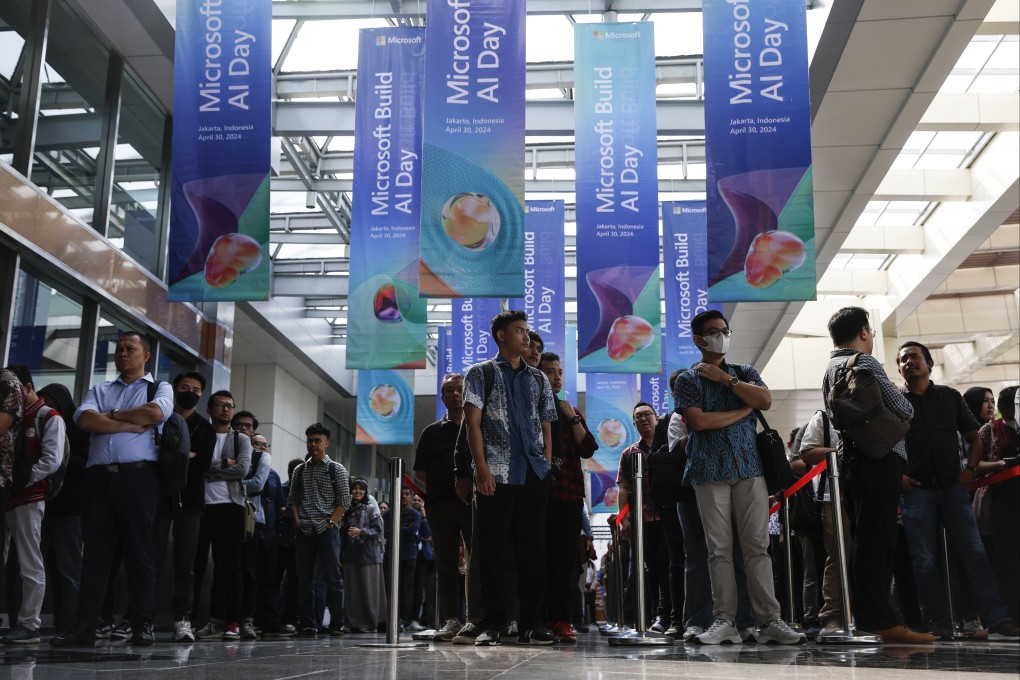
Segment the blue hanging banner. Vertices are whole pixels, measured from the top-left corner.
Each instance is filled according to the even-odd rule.
[[[564,203],[560,200],[546,201],[527,201],[526,206],[526,220],[524,236],[524,297],[509,300],[509,308],[524,310],[528,315],[528,325],[542,336],[545,351],[552,352],[562,356],[564,347],[565,321],[565,260]]]
[[[640,385],[640,400],[646,402],[652,406],[658,416],[664,415],[671,410],[672,402],[668,379],[671,372],[668,367],[665,337],[665,331],[663,331],[661,344],[662,350],[662,361],[663,371],[655,374],[642,374],[639,379]]]
[[[356,444],[414,444],[414,370],[360,370],[358,374],[358,392],[356,412]]]
[[[816,293],[814,220],[806,12],[804,0],[704,0],[703,7],[707,179],[706,184],[709,233],[709,295],[712,302],[812,300]]]
[[[500,300],[496,298],[461,298],[452,300],[452,363],[454,372],[464,375],[468,367],[476,363],[495,357],[498,352],[495,342],[491,335],[491,321],[500,311]]]
[[[588,373],[586,377],[586,420],[600,447],[589,462],[591,475],[591,499],[593,512],[617,512],[616,478],[621,454],[626,447],[639,441],[640,437],[633,423],[632,411],[638,400],[637,375],[599,374]]]
[[[450,327],[440,327],[438,332],[437,345],[436,374],[436,420],[441,419],[447,410],[440,397],[443,376],[454,372],[453,365],[452,333]]]
[[[638,23],[575,24],[575,85],[578,348],[580,372],[635,373],[659,372],[661,363],[660,328],[657,143],[653,23]]]
[[[219,3],[178,1],[176,12],[172,169],[170,181],[171,214],[169,227],[167,272],[169,301],[221,301],[266,300],[270,293],[269,213],[271,132],[271,0],[223,0]]]
[[[701,352],[693,342],[690,324],[694,316],[709,309],[723,311],[723,304],[710,303],[707,279],[708,239],[705,201],[662,202],[664,280],[666,318],[665,331],[667,374],[677,369],[684,369],[701,360]]]
[[[510,297],[523,295],[525,90],[525,3],[518,0],[451,0],[427,3],[426,105],[424,109],[424,171],[422,192],[420,294],[424,297]]]
[[[347,369],[425,368],[426,359],[427,306],[418,294],[418,273],[422,135],[421,120],[424,55],[424,29],[408,27],[361,29],[359,47],[354,150],[353,198],[349,255],[349,281],[346,365]]]
[[[562,392],[558,395],[562,399],[568,399],[573,405],[578,406],[578,386],[576,326],[566,326],[565,339],[565,350],[561,357],[561,363],[564,373],[564,386]]]

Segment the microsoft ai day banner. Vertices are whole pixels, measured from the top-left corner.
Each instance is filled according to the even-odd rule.
[[[525,3],[518,0],[447,0],[427,3],[424,168],[422,191],[420,293],[423,297],[513,297],[523,295],[525,76]]]
[[[455,372],[453,368],[452,333],[449,327],[439,328],[437,340],[437,369],[436,392],[436,420],[441,419],[447,410],[439,396],[440,395],[443,378],[447,374]]]
[[[658,417],[670,412],[672,404],[668,378],[671,372],[667,359],[665,336],[665,331],[663,331],[662,352],[662,363],[663,369],[660,373],[650,374],[643,374],[639,376],[639,382],[640,400],[646,402],[652,406]]]
[[[628,23],[580,24],[575,26],[575,87],[578,341],[579,368],[580,372],[631,373],[658,373],[661,361],[660,330],[657,154],[653,26],[650,22]]]
[[[665,280],[665,338],[668,374],[677,369],[685,369],[701,360],[701,353],[692,340],[691,321],[697,314],[710,309],[722,311],[723,304],[710,303],[707,279],[708,255],[707,210],[705,201],[662,202],[664,276]]]
[[[808,62],[805,3],[795,0],[707,0],[703,3],[708,222],[709,226],[709,296],[713,302],[811,300],[816,296],[815,254]]]
[[[353,199],[351,222],[349,300],[346,366],[351,369],[425,368],[427,304],[418,294],[419,223],[421,188],[421,115],[424,59],[424,30],[420,28],[398,27],[360,30],[355,128]]]
[[[175,44],[173,140],[168,265],[169,301],[220,301],[265,300],[270,294],[269,220],[271,112],[271,0],[225,0],[215,3],[177,2]]]
[[[527,201],[526,206],[526,218],[524,236],[524,297],[509,301],[509,309],[520,309],[528,313],[528,325],[542,336],[544,349],[562,356],[564,347],[565,321],[565,306],[564,302],[565,272],[564,203],[560,200],[547,201]]]
[[[453,370],[464,375],[470,365],[495,357],[498,352],[495,342],[491,335],[491,319],[500,312],[500,300],[496,298],[461,298],[452,300],[452,354]]]
[[[615,483],[621,454],[626,447],[637,442],[640,438],[633,424],[632,410],[638,399],[637,375],[629,375],[589,373],[587,377],[586,404],[586,420],[599,445],[599,449],[589,461],[589,470],[591,474],[591,499],[593,512],[616,512],[618,490]]]
[[[356,411],[356,444],[414,444],[414,391],[413,386],[414,370],[361,370],[358,374],[358,391]]]

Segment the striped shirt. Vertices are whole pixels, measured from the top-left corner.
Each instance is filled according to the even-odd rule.
[[[332,461],[327,455],[321,462],[312,458],[296,468],[292,477],[288,499],[288,505],[296,505],[301,522],[300,529],[305,535],[322,534],[328,527],[327,523],[337,507],[349,508],[351,504],[349,476],[343,465]]]

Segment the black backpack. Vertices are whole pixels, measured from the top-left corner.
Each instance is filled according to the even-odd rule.
[[[686,451],[687,436],[677,441],[671,449],[668,445],[668,439],[649,454],[647,475],[648,473],[652,501],[657,504],[670,504],[677,503],[681,500],[683,475],[687,460]],[[673,413],[668,413],[659,418],[665,419],[667,424]]]
[[[182,416],[174,411],[162,426],[162,432],[159,425],[153,426],[154,436],[157,448],[157,456],[162,494],[173,495],[181,493],[186,488],[191,446],[189,430],[186,422]],[[147,401],[152,402],[161,381],[155,381],[148,386]]]
[[[843,366],[838,368],[828,394],[823,395],[833,415],[833,424],[841,433],[845,449],[852,445],[853,450],[869,458],[884,458],[910,429],[910,422],[902,420],[898,415],[886,407],[882,393],[880,380],[867,368],[856,364],[861,354],[857,353],[847,359]]]

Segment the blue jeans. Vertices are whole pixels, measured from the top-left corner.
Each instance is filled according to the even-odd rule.
[[[299,531],[295,539],[296,560],[296,568],[298,579],[298,612],[300,627],[318,627],[321,617],[316,621],[313,599],[313,584],[318,566],[318,578],[324,582],[326,587],[326,603],[330,612],[330,629],[339,629],[343,627],[345,618],[343,607],[344,595],[339,561],[340,545],[339,529],[330,527],[322,533],[309,536]]]
[[[938,566],[938,523],[945,527],[951,548],[960,556],[967,579],[971,586],[982,623],[991,628],[1010,619],[1001,597],[981,540],[968,493],[962,484],[955,482],[948,488],[916,488],[903,495],[902,519],[917,580],[920,603],[926,619],[931,625],[952,626],[942,578]]]

